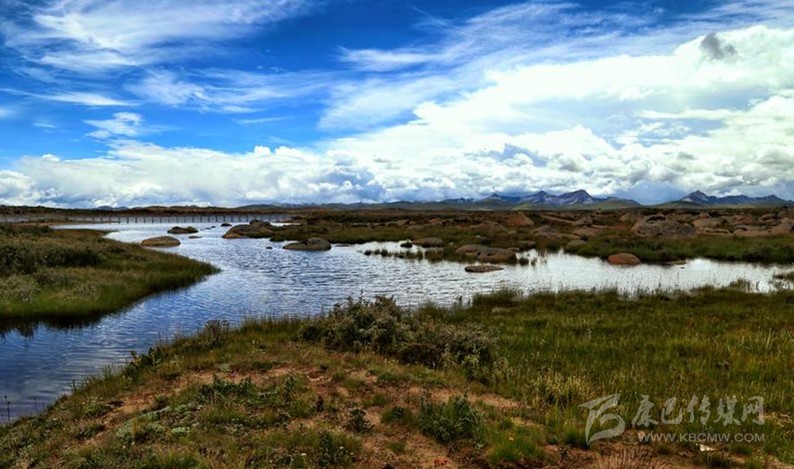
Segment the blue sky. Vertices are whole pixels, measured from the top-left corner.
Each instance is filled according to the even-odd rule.
[[[324,0],[0,0],[0,203],[75,206],[171,204],[240,205],[264,202],[310,203],[441,199],[507,193],[585,189],[596,195],[623,195],[651,204],[698,190],[714,194],[778,195],[794,199],[794,0],[611,2]]]

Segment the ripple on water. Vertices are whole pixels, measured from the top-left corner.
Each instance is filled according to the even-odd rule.
[[[706,285],[724,286],[745,278],[756,291],[771,291],[774,287],[772,276],[786,269],[779,267],[724,263],[698,259],[681,266],[642,265],[630,268],[611,266],[598,259],[587,259],[562,253],[540,256],[535,251],[525,254],[535,260],[535,266],[508,266],[502,271],[482,275],[465,273],[461,264],[445,262],[431,263],[362,255],[365,249],[400,249],[396,243],[372,243],[360,246],[340,247],[321,253],[282,250],[282,243],[273,243],[268,240],[225,240],[220,238],[227,228],[199,223],[202,239],[180,236],[182,245],[169,251],[211,263],[221,268],[221,272],[192,287],[151,297],[119,313],[87,326],[63,331],[38,325],[26,334],[7,332],[0,341],[0,397],[9,396],[12,417],[38,412],[77,383],[109,366],[120,366],[130,357],[130,351],[144,351],[157,341],[195,332],[211,319],[224,319],[236,324],[244,318],[263,315],[316,314],[351,296],[391,295],[404,305],[415,306],[430,300],[445,304],[468,298],[474,293],[510,287],[529,292],[580,289],[615,289],[627,294],[659,290],[688,290]],[[84,228],[116,230],[108,236],[124,242],[137,242],[148,237],[164,234],[171,225],[91,225]],[[0,422],[6,418],[5,412],[0,412]]]

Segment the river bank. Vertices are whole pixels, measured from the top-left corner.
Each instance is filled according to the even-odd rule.
[[[789,290],[761,296],[733,290],[706,289],[676,297],[649,295],[629,300],[613,292],[546,294],[524,297],[512,291],[475,296],[471,304],[445,308],[425,306],[412,315],[387,301],[353,301],[318,319],[247,322],[237,330],[213,321],[198,335],[155,347],[121,370],[89,380],[40,416],[26,418],[0,430],[1,465],[9,467],[108,467],[344,467],[455,467],[613,467],[627,459],[651,467],[779,467],[777,461],[794,462],[791,415],[789,358],[794,351],[789,318],[794,298]],[[587,444],[587,411],[581,404],[620,392],[620,405],[612,411],[626,422],[627,431],[618,437]],[[649,415],[660,423],[661,403],[677,397],[675,412],[684,412],[692,396],[712,400],[711,418],[683,419],[677,424],[632,427],[631,423],[646,397],[657,404]],[[763,443],[730,442],[704,448],[695,443],[638,442],[639,433],[723,432],[764,434]],[[736,397],[736,407],[756,396],[763,398],[765,420],[761,426],[740,412],[728,428],[717,419],[718,403]]]
[[[3,225],[0,229],[0,322],[12,322],[18,325],[25,321],[60,320],[95,317],[114,312],[152,294],[187,286],[217,271],[209,264],[166,253],[144,249],[138,246],[105,239],[105,232],[93,230],[54,230],[45,226],[25,226]]]

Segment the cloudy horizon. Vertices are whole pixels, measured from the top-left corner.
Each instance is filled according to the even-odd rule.
[[[794,0],[758,0],[632,3],[481,0],[476,2],[371,0],[146,0],[0,0],[0,204],[76,207],[197,204],[235,206],[263,203],[341,203],[439,200],[544,191],[559,193],[583,189],[595,196],[620,196],[646,203],[667,202],[699,189],[707,194],[794,197]]]

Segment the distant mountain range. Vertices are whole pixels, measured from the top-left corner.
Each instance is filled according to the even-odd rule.
[[[794,201],[786,200],[774,195],[755,197],[736,195],[720,197],[710,196],[700,191],[694,192],[678,200],[654,205],[643,205],[633,200],[615,197],[593,197],[585,189],[559,194],[552,194],[546,191],[524,194],[504,194],[494,193],[482,199],[463,198],[420,202],[401,201],[385,203],[324,204],[320,205],[298,204],[255,204],[231,208],[213,208],[220,210],[238,210],[253,211],[257,210],[276,211],[283,209],[292,209],[316,207],[333,210],[379,209],[428,210],[553,210],[561,209],[582,210],[614,210],[647,207],[665,209],[732,208],[794,207]],[[212,211],[213,207],[184,206],[164,207],[159,206],[139,207],[114,207],[105,205],[92,209],[101,211],[118,212],[141,210],[151,210],[160,211],[194,209],[198,212]],[[19,207],[7,207],[0,204],[0,209],[19,209]]]
[[[351,204],[330,204],[321,206],[328,209],[349,210],[364,208],[373,209],[439,210],[543,210],[566,209],[594,210],[598,209],[607,210],[636,208],[644,206],[633,200],[614,197],[593,197],[585,189],[561,194],[553,194],[543,191],[526,194],[504,194],[494,193],[482,199],[462,198],[431,202],[412,202],[404,201],[370,204],[361,203]],[[794,206],[794,202],[785,200],[773,195],[762,197],[737,196],[715,197],[696,191],[679,200],[651,206],[661,208],[736,207],[765,207]],[[240,208],[249,209],[265,208],[274,209],[276,205],[252,205]],[[301,205],[292,205],[288,207],[306,207]]]
[[[525,195],[507,195],[493,194],[482,201],[486,203],[491,202],[498,202],[526,207],[545,208],[549,208],[579,206],[596,206],[611,205],[618,209],[620,206],[629,207],[639,206],[640,204],[632,200],[610,197],[602,198],[594,197],[584,190],[577,190],[577,191],[556,195],[541,191],[536,193]]]
[[[794,205],[794,202],[785,200],[773,195],[762,197],[751,197],[743,195],[730,196],[720,197],[710,196],[700,191],[696,191],[673,203],[684,204],[691,204],[699,206],[712,206],[716,207],[733,206],[779,206]]]

